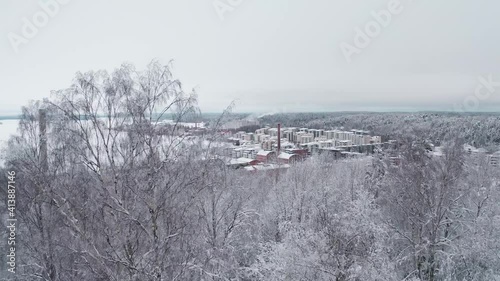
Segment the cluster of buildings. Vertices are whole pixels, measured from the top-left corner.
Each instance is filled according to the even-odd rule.
[[[245,166],[252,166],[276,164],[283,164],[287,165],[305,158],[311,155],[326,153],[334,159],[355,157],[373,153],[375,147],[382,143],[381,136],[371,136],[370,132],[361,130],[352,130],[348,131],[342,130],[312,129],[308,128],[288,127],[282,128],[279,123],[277,127],[266,127],[257,129],[255,132],[248,132],[240,131],[233,134],[229,132],[226,139],[234,144],[224,154],[233,159],[240,159],[240,162],[232,161],[236,166],[243,161],[247,162]],[[258,169],[255,167],[251,167],[247,170],[253,170]]]
[[[500,151],[494,152],[489,152],[483,148],[477,148],[466,143],[463,147],[465,153],[474,160],[478,163],[481,161],[486,160],[486,163],[494,167],[500,167]],[[433,157],[442,157],[444,154],[443,147],[439,146],[435,146],[431,143],[429,143],[427,149],[428,154]],[[400,165],[402,160],[401,155],[399,155],[393,149],[393,152],[388,158],[391,165],[396,166]],[[393,148],[397,147],[397,142],[393,140],[388,142],[389,146]]]
[[[369,131],[361,130],[318,129],[294,127],[281,127],[279,123],[276,127],[267,126],[251,132],[246,131],[226,132],[224,136],[232,145],[226,147],[223,153],[227,160],[228,165],[237,168],[242,168],[249,171],[265,171],[286,168],[296,161],[300,161],[312,155],[326,155],[331,159],[338,159],[360,157],[374,153],[377,149],[389,151],[388,158],[390,163],[394,166],[400,166],[402,158],[397,152],[398,143],[395,139],[382,142],[381,136],[372,136]],[[484,149],[473,147],[467,144],[463,149],[473,157],[478,156],[487,156],[477,158],[487,160],[488,164],[494,167],[500,167],[500,151],[493,153],[489,153]],[[431,155],[439,157],[444,154],[441,147],[430,144],[429,151]],[[242,125],[257,125],[251,121],[233,121],[229,127],[236,127]]]
[[[351,131],[299,128],[294,127],[282,128],[279,126],[275,128],[268,127],[257,129],[255,133],[251,133],[240,131],[231,136],[229,140],[243,144],[259,144],[263,150],[271,151],[277,149],[279,142],[282,149],[305,149],[309,155],[313,154],[327,148],[331,149],[336,147],[340,150],[349,151],[354,147],[371,146],[382,143],[381,136],[371,136],[370,132],[361,130],[349,130]],[[361,152],[367,150],[360,148]]]
[[[225,137],[232,145],[225,147],[223,153],[227,160],[227,165],[249,171],[274,171],[287,168],[296,161],[300,161],[312,155],[326,155],[333,160],[348,158],[360,157],[373,153],[378,149],[391,151],[396,154],[387,155],[392,166],[399,166],[401,162],[401,156],[397,155],[397,141],[391,140],[383,142],[381,136],[372,136],[369,131],[359,130],[317,129],[290,127],[281,127],[279,123],[277,127],[266,127],[257,129],[253,132],[238,131],[234,133],[226,132]],[[467,145],[463,149],[472,156],[485,155],[488,162],[491,166],[500,167],[500,151],[495,153],[488,153],[485,149],[477,148]],[[435,156],[443,156],[442,147],[431,145],[428,152]]]
[[[494,167],[500,167],[500,151],[495,152],[493,153],[489,153],[486,149],[482,148],[477,148],[470,145],[464,145],[464,149],[467,153],[473,157],[479,156],[481,155],[486,157],[488,164]]]

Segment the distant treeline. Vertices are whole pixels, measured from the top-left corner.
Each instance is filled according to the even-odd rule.
[[[16,120],[21,118],[21,116],[19,115],[9,115],[7,116],[0,116],[0,120]]]
[[[400,113],[347,112],[334,112],[332,113],[286,113],[264,116],[258,120],[265,124],[275,124],[280,123],[284,126],[333,129],[337,128],[350,129],[359,129],[371,131],[372,135],[380,135],[384,140],[401,138],[405,135],[419,133],[435,143],[448,137],[457,137],[472,145],[480,147],[489,147],[496,150],[500,144],[500,115],[496,113],[463,113],[435,112]]]

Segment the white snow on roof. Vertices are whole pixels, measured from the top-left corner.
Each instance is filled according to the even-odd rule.
[[[297,154],[293,154],[285,153],[284,152],[282,153],[279,154],[281,155],[277,156],[281,159],[286,159],[288,160],[292,157],[296,155]]]
[[[256,165],[244,167],[245,170],[250,171],[263,171],[276,169],[283,168],[290,168],[290,165],[286,164],[282,165],[272,164],[266,164],[264,165]]]
[[[229,164],[233,165],[244,164],[248,164],[252,162],[252,161],[256,161],[253,159],[247,158],[241,157],[243,158],[231,159]]]
[[[267,156],[274,151],[270,151],[260,150],[257,154],[257,155],[262,156]]]

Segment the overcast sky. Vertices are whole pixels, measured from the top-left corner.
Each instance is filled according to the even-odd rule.
[[[388,9],[389,0],[354,1],[350,0],[164,0],[153,1],[109,0],[70,0],[49,15],[47,25],[39,27],[31,39],[23,35],[24,18],[33,23],[36,14],[43,25],[43,4],[51,0],[32,1],[2,0],[0,4],[0,85],[1,93],[0,114],[16,113],[28,100],[48,97],[51,91],[69,86],[76,71],[106,69],[111,71],[125,62],[134,63],[139,70],[154,58],[164,62],[174,59],[174,73],[188,88],[197,87],[200,108],[206,112],[221,112],[231,101],[236,100],[236,112],[270,112],[366,110],[382,111],[431,110],[452,110],[454,105],[469,101],[469,109],[486,110],[500,110],[500,85],[474,101],[474,91],[480,84],[479,75],[500,82],[500,0],[471,1],[461,0],[401,0],[400,5],[389,21],[386,17],[368,44],[346,59],[341,47],[343,43],[355,48],[355,28],[363,29],[375,19],[372,13]]]

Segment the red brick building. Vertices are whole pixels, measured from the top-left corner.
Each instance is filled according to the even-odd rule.
[[[260,150],[256,155],[256,160],[261,161],[259,162],[265,163],[272,162],[272,160],[276,158],[276,154],[274,151],[270,151]]]

